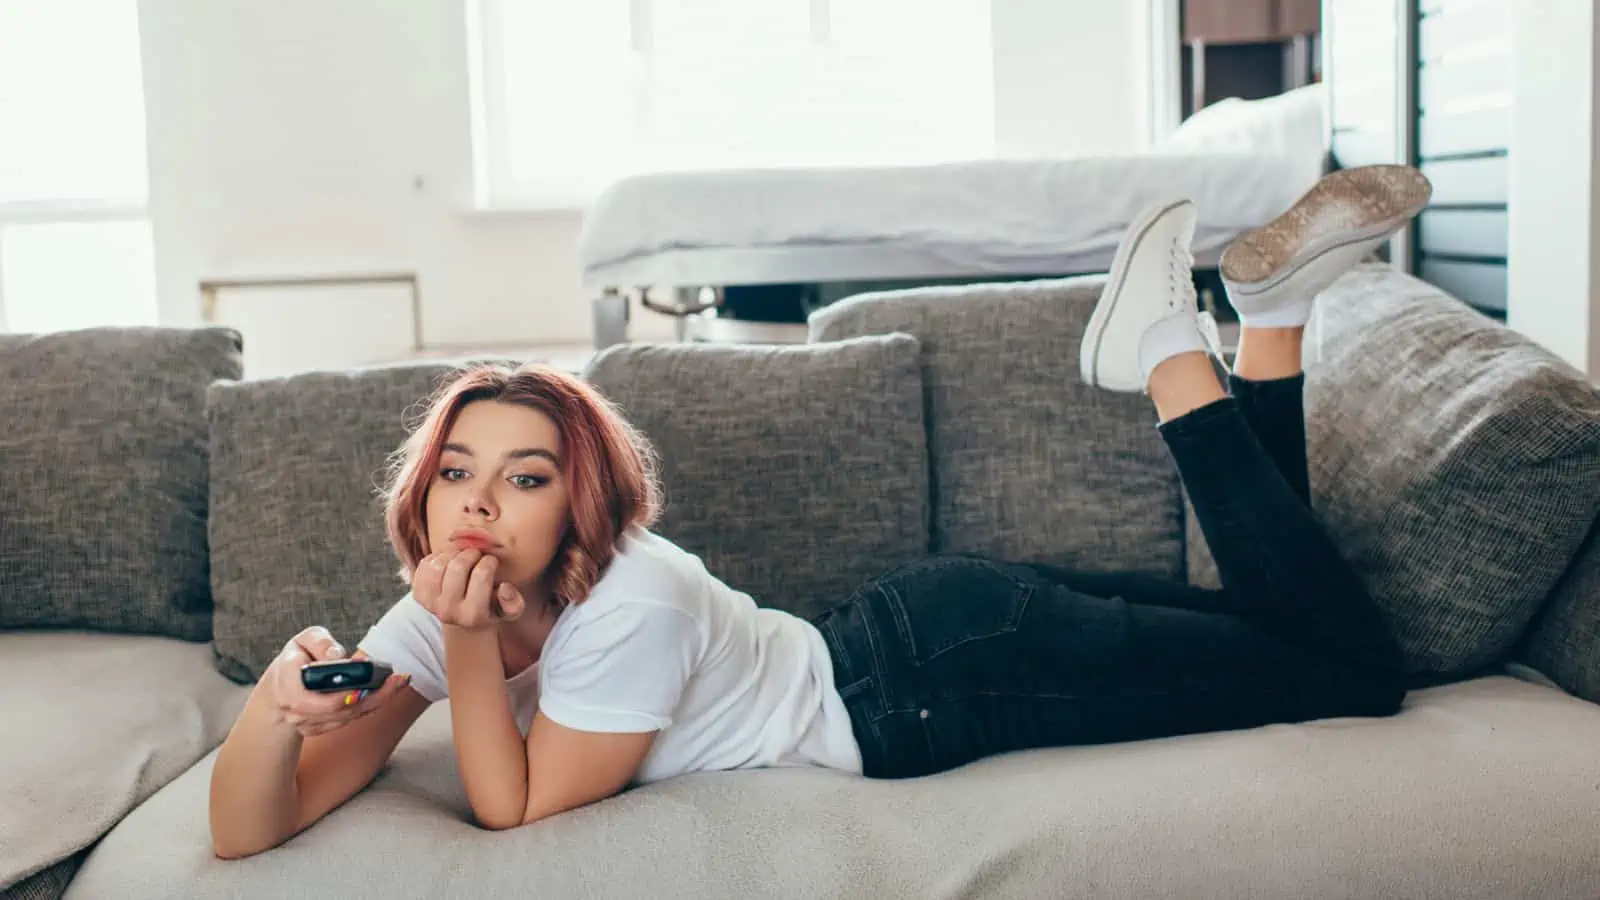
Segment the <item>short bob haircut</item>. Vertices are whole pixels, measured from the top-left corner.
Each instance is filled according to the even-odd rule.
[[[629,527],[653,525],[660,511],[661,497],[653,448],[607,399],[581,379],[540,363],[514,368],[485,365],[469,368],[434,394],[423,417],[391,459],[388,483],[384,490],[389,540],[402,564],[401,574],[408,582],[417,565],[429,552],[425,514],[427,493],[437,473],[443,445],[460,411],[470,403],[485,400],[522,405],[545,414],[556,424],[560,437],[561,470],[568,487],[570,509],[567,533],[543,577],[558,608],[583,602],[615,555],[618,540]]]

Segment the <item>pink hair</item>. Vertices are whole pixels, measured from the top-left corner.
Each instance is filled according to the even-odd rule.
[[[556,425],[560,434],[563,475],[569,488],[570,519],[567,534],[544,577],[558,606],[582,603],[615,555],[617,541],[628,527],[652,525],[660,512],[660,494],[652,446],[604,396],[579,378],[539,363],[512,369],[502,366],[474,366],[441,388],[430,401],[428,411],[392,459],[389,481],[384,491],[388,534],[407,580],[428,550],[425,510],[427,492],[437,471],[442,447],[461,409],[478,399],[519,404],[546,414]]]

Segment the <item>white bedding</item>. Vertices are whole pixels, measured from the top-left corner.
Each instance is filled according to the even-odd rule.
[[[580,247],[585,283],[592,287],[679,286],[995,275],[1052,275],[1104,270],[1126,225],[1144,206],[1182,195],[1195,201],[1200,211],[1194,249],[1203,265],[1239,234],[1274,218],[1310,187],[1319,173],[1302,155],[1168,152],[1129,156],[1039,160],[997,160],[895,168],[755,170],[652,174],[622,180],[603,193],[587,212]]]

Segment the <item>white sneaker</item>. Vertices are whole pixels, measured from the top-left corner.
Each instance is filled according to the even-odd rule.
[[[1325,176],[1289,209],[1270,223],[1235,240],[1222,255],[1219,268],[1231,302],[1244,326],[1271,327],[1301,327],[1308,321],[1315,297],[1380,246],[1425,207],[1431,196],[1431,184],[1416,168],[1399,165],[1374,165],[1336,171]]]
[[[1087,326],[1080,348],[1080,373],[1084,383],[1121,392],[1145,392],[1150,373],[1161,362],[1178,353],[1207,350],[1198,320],[1197,301],[1191,273],[1191,244],[1197,216],[1193,202],[1182,200],[1147,209],[1133,222],[1116,252],[1103,293]]]

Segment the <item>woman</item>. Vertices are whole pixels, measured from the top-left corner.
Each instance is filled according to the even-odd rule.
[[[312,627],[294,637],[262,677],[219,754],[212,777],[211,816],[215,853],[236,858],[277,846],[364,788],[428,704],[450,696],[455,751],[475,820],[492,830],[533,822],[648,782],[692,772],[773,766],[819,766],[884,778],[925,775],[1019,748],[1139,739],[1339,716],[1390,716],[1403,701],[1401,656],[1384,618],[1310,512],[1302,407],[1301,338],[1315,295],[1424,206],[1429,186],[1414,169],[1378,166],[1330,174],[1280,219],[1229,247],[1221,268],[1243,328],[1234,371],[1219,383],[1198,318],[1189,268],[1194,207],[1184,200],[1150,210],[1127,233],[1081,345],[1082,379],[1110,390],[1147,392],[1226,586],[1217,592],[1147,578],[1086,574],[965,557],[931,557],[893,569],[814,622],[762,607],[709,574],[699,560],[648,530],[659,507],[648,444],[584,383],[546,368],[470,371],[443,391],[398,458],[387,509],[390,537],[413,588],[364,636],[358,652],[392,665],[397,674],[373,694],[315,695],[300,687],[300,666],[346,654],[327,630]]]

